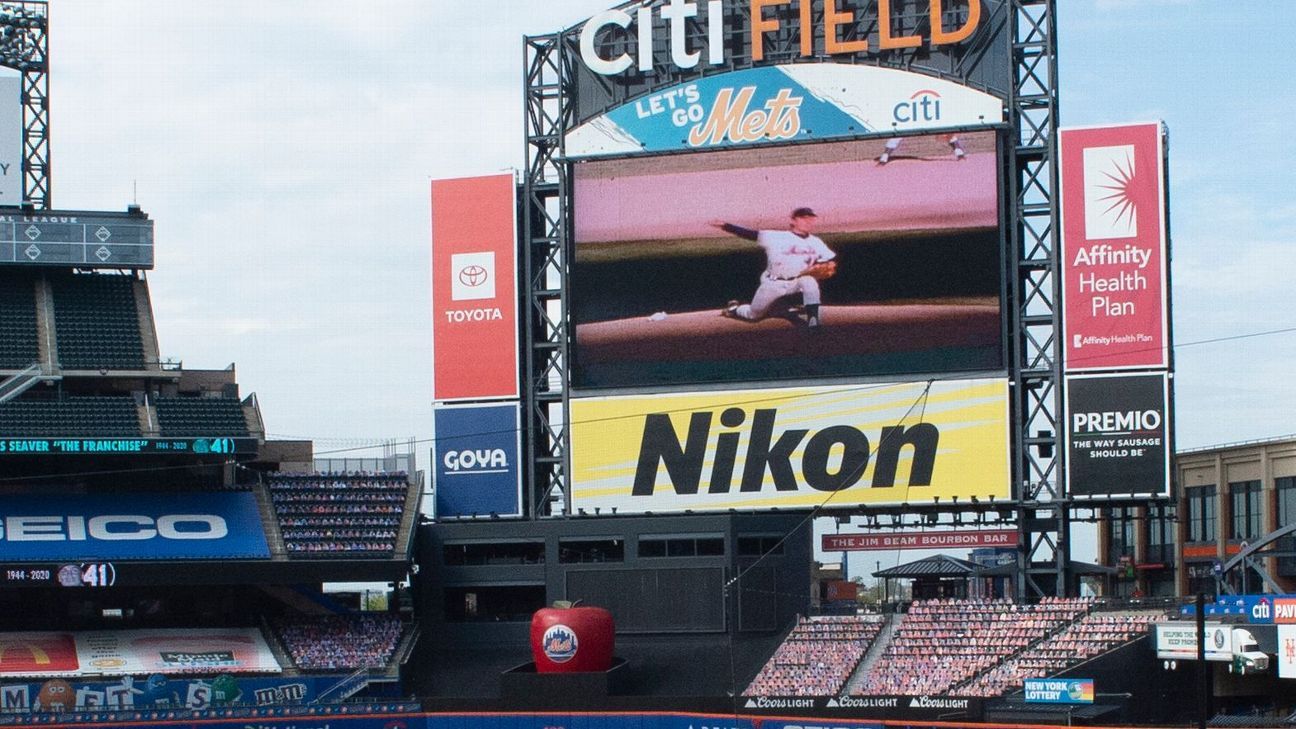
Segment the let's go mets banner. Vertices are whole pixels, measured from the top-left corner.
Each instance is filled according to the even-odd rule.
[[[785,510],[865,504],[931,503],[936,499],[1006,498],[1010,495],[1007,381],[997,378],[715,392],[579,399],[572,401],[572,508],[590,511],[595,508],[622,513],[781,509]]]

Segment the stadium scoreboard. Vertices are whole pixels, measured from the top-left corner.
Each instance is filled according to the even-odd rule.
[[[142,455],[185,454],[205,456],[243,455],[256,453],[258,441],[254,438],[209,437],[205,438],[123,438],[116,439],[98,438],[0,438],[0,455]]]
[[[12,264],[57,267],[77,267],[151,269],[154,264],[154,222],[141,213],[101,213],[46,211],[39,213],[5,212],[0,208],[0,264]]]

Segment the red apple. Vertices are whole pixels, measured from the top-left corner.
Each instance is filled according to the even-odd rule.
[[[533,615],[530,632],[532,650],[537,672],[546,673],[597,672],[610,669],[614,646],[614,621],[610,612],[602,608],[576,605],[560,600],[551,608],[542,608]]]

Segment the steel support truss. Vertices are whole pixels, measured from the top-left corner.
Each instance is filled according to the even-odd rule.
[[[1010,375],[1014,384],[1012,410],[1019,545],[1016,593],[1020,599],[1066,593],[1070,580],[1069,509],[1064,491],[1061,348],[1061,291],[1056,191],[1058,172],[1055,166],[1058,116],[1055,0],[1012,0],[1013,87],[1009,105],[1013,132],[1009,154],[1009,189],[1011,197],[1010,245],[1011,339]]]
[[[51,208],[49,113],[49,56],[47,3],[26,0],[14,2],[0,2],[0,65],[19,71],[22,112],[22,202],[39,209]]]
[[[1007,163],[1011,204],[1009,271],[1013,442],[1015,519],[1020,534],[1016,591],[1020,599],[1067,592],[1070,581],[1068,500],[1062,490],[1062,389],[1060,347],[1060,287],[1055,219],[1057,87],[1054,0],[1012,0],[1013,86],[1009,100],[1012,129]],[[563,161],[563,136],[572,118],[573,78],[571,46],[558,34],[526,38],[524,55],[526,167],[521,185],[521,219],[524,278],[525,439],[528,464],[525,493],[531,518],[555,515],[557,503],[567,510],[569,344],[566,239],[570,221],[568,171]]]
[[[567,281],[568,265],[565,242],[570,213],[568,171],[563,159],[564,132],[569,123],[572,75],[565,45],[557,34],[527,38],[524,47],[526,164],[521,182],[520,211],[523,280],[522,301],[524,402],[523,433],[527,467],[524,490],[525,513],[533,519],[552,515],[557,504],[566,510],[568,436],[566,396],[569,382],[569,323],[567,307]]]

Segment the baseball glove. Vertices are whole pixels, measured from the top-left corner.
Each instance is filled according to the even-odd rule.
[[[830,260],[826,261],[821,261],[811,265],[804,270],[801,275],[808,276],[820,281],[823,281],[833,277],[837,271],[837,264],[835,260]]]

